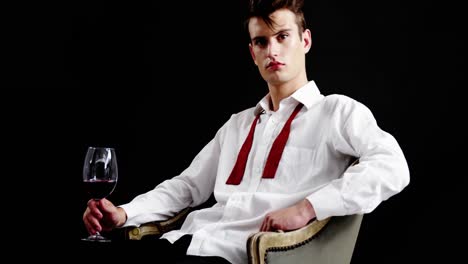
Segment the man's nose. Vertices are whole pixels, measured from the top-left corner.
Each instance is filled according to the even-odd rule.
[[[268,57],[269,57],[273,58],[278,56],[279,48],[279,44],[275,41],[270,41],[268,45]]]

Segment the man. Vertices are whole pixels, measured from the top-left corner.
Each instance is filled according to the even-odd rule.
[[[136,197],[132,202],[116,207],[108,200],[90,201],[83,217],[87,230],[91,233],[123,226],[138,225],[146,222],[166,219],[187,207],[199,205],[208,199],[213,192],[217,202],[213,207],[191,212],[180,229],[167,233],[162,237],[180,246],[180,241],[184,241],[182,251],[197,261],[195,256],[213,256],[212,263],[222,263],[226,260],[232,263],[246,263],[246,241],[249,234],[261,231],[297,229],[304,226],[315,217],[320,220],[332,216],[369,213],[374,210],[382,201],[399,192],[409,183],[409,171],[403,154],[397,142],[392,136],[380,129],[368,108],[351,98],[337,95],[322,96],[314,82],[307,79],[305,57],[311,47],[312,41],[301,10],[304,1],[271,0],[267,1],[252,0],[247,26],[250,37],[250,53],[269,89],[269,93],[254,107],[233,115],[219,130],[215,136],[195,158],[189,167],[178,176],[159,184],[154,190]],[[349,163],[359,157],[359,164],[348,168]]]

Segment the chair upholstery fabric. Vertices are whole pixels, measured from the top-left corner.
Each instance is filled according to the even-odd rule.
[[[349,216],[332,217],[325,227],[313,238],[303,245],[286,250],[272,250],[267,252],[266,257],[266,263],[271,264],[300,264],[304,263],[311,264],[346,264],[351,262],[352,256],[362,220],[363,215],[351,215]],[[255,263],[263,263],[259,261]]]

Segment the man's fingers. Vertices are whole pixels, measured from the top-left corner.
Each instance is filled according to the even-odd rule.
[[[104,198],[100,200],[98,206],[99,204],[99,208],[105,213],[113,213],[115,210],[115,206],[108,200]]]
[[[102,218],[102,213],[101,213],[99,208],[98,207],[99,201],[98,201],[91,199],[87,203],[89,211],[94,215],[99,218]]]
[[[99,222],[96,218],[92,217],[88,218],[88,221],[91,228],[90,228],[92,232],[90,233],[92,234],[96,234],[94,233],[99,232],[103,229],[102,228]]]
[[[92,235],[102,230],[102,228],[98,220],[90,215],[88,213],[87,217],[84,217],[84,223],[88,233]]]
[[[98,233],[102,228],[98,220],[103,218],[102,214],[96,206],[96,202],[95,201],[91,201],[89,202],[88,203],[88,207],[85,212],[83,216],[83,221],[86,229],[90,235],[94,235],[97,231]]]
[[[283,229],[281,225],[276,222],[272,223],[270,227],[271,229],[271,231],[276,231],[281,230]]]
[[[102,219],[103,218],[103,214],[101,212],[98,208],[94,206],[93,208],[90,208],[90,214],[91,214],[98,219]]]
[[[98,202],[100,202],[93,199],[91,199],[87,202],[87,206],[90,208],[96,207]]]
[[[267,218],[269,219],[266,219],[265,231],[264,229],[265,233],[266,232],[270,231],[270,225],[271,219]]]
[[[265,232],[269,231],[270,226],[270,222],[271,220],[269,216],[266,216],[262,224],[261,229],[260,231]]]

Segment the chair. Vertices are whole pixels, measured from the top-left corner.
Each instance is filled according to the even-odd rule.
[[[350,215],[349,216],[331,217],[321,221],[315,220],[304,227],[297,230],[284,232],[259,232],[251,235],[246,244],[249,262],[249,264],[282,264],[289,263],[299,264],[303,263],[324,264],[338,264],[350,263],[363,215]],[[126,238],[130,240],[138,240],[158,237],[164,233],[176,228],[180,227],[188,214],[193,209],[187,208],[169,220],[146,223],[138,227],[127,227],[125,231]]]
[[[304,227],[293,231],[265,232],[258,232],[249,236],[246,244],[249,264],[306,264],[345,264],[350,263],[362,220],[363,215],[350,215],[344,216],[331,217],[320,221],[314,220]],[[140,240],[150,236],[154,237],[158,237],[164,233],[173,229],[179,228],[192,208],[187,208],[169,220],[148,223],[144,224],[139,227],[127,227],[125,233],[127,239],[134,240]],[[356,159],[350,166],[357,164],[360,160]]]

